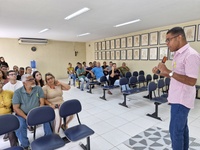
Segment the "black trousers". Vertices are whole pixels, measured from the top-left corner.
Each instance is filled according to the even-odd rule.
[[[15,132],[10,132],[9,131],[8,136],[10,143],[10,145],[11,147],[16,146],[18,146],[18,140],[16,136]]]

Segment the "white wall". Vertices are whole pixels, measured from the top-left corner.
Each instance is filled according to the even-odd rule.
[[[18,44],[18,40],[16,39],[0,39],[0,56],[3,56],[8,63],[10,67],[11,70],[13,66],[14,65],[18,65],[16,66],[23,67],[30,66],[30,62],[31,60],[35,60],[37,65],[37,69],[44,75],[45,73],[50,72],[54,74],[57,78],[67,78],[66,69],[68,67],[68,63],[71,62],[75,67],[76,63],[76,62],[81,61],[81,62],[86,60],[86,56],[85,43],[75,43],[75,48],[78,52],[78,56],[75,56],[74,49],[74,44],[73,42],[53,41],[49,41],[49,43],[45,45],[27,45]],[[32,46],[36,46],[37,47],[37,51],[32,53],[31,48]]]

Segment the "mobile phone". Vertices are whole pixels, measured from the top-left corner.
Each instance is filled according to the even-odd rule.
[[[57,104],[55,104],[55,108],[58,108],[60,106]]]

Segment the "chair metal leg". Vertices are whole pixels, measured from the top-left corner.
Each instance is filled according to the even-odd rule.
[[[124,101],[121,103],[118,104],[128,108],[128,106],[126,104],[126,96],[128,95],[124,94]]]
[[[90,150],[90,137],[87,137],[87,144],[85,145],[81,142],[79,143],[80,147],[84,150]]]
[[[89,84],[89,91],[87,91],[87,92],[92,94],[92,90],[91,86],[93,85]]]
[[[196,99],[200,99],[200,97],[198,97],[198,90],[196,90]]]
[[[106,92],[105,93],[106,89],[103,89],[103,96],[101,97],[100,98],[104,100],[106,100],[105,94]]]
[[[158,105],[161,103],[154,102],[155,106],[155,112],[151,114],[147,114],[147,116],[157,119],[162,121],[163,120],[159,117],[158,116]]]

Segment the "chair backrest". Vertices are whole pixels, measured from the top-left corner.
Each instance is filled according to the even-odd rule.
[[[168,77],[166,78],[165,79],[165,85],[168,86],[170,85],[170,80],[172,80]]]
[[[85,76],[89,79],[93,78],[91,74],[92,73],[89,73]]]
[[[128,80],[131,76],[131,72],[126,72],[125,76]]]
[[[155,82],[150,82],[149,85],[149,89],[148,87],[149,91],[150,92],[155,91],[157,88],[157,86]]]
[[[146,77],[146,80],[147,82],[152,80],[152,77],[149,73]]]
[[[125,77],[124,77],[120,79],[119,82],[120,86],[128,84],[128,79]]]
[[[154,74],[153,76],[153,80],[157,80],[158,79],[158,75]]]
[[[2,135],[9,132],[13,131],[19,128],[19,121],[17,117],[11,114],[7,114],[5,115],[1,115],[0,118],[0,135]]]
[[[53,121],[55,118],[55,113],[53,108],[48,106],[43,106],[41,107],[37,107],[33,109],[28,113],[27,118],[27,124],[30,126],[34,126],[45,123]]]
[[[144,71],[142,70],[140,70],[139,73],[139,75],[144,75]]]
[[[134,71],[133,74],[133,76],[137,77],[138,76],[138,72],[136,71]]]
[[[160,79],[163,79],[164,77],[165,76],[160,76]]]
[[[165,86],[164,81],[163,79],[159,79],[158,83],[158,87],[159,89],[164,87]]]
[[[130,76],[129,83],[130,85],[134,85],[138,82],[137,77],[133,76],[131,78]]]
[[[139,75],[138,78],[138,82],[140,83],[145,82],[145,76],[143,75]]]
[[[106,76],[102,76],[101,78],[100,76],[100,82],[102,83],[107,82],[107,77]]]
[[[71,115],[79,113],[82,109],[82,107],[80,101],[76,99],[71,99],[73,100],[68,100],[63,103],[60,107],[59,111],[60,117],[65,118],[63,117],[67,117]]]

